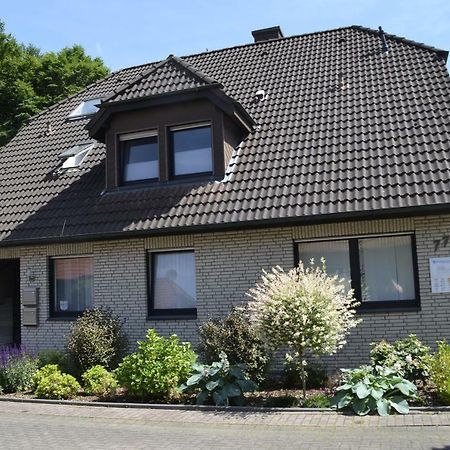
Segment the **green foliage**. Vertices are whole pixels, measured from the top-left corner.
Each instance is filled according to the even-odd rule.
[[[283,384],[285,388],[296,388],[301,387],[302,381],[301,376],[301,363],[297,360],[289,359],[285,362],[283,374]],[[328,381],[328,377],[327,373],[323,367],[319,365],[312,365],[308,363],[305,368],[306,377],[306,381],[309,388],[317,389],[325,387]]]
[[[344,375],[343,380],[343,384],[337,388],[337,392],[332,401],[332,405],[338,409],[351,407],[356,414],[361,415],[365,415],[371,412],[376,412],[381,416],[387,416],[394,410],[401,414],[406,414],[410,411],[407,399],[413,399],[416,397],[417,389],[413,383],[403,378],[394,369],[387,367],[381,367],[361,366],[360,368],[354,369],[341,369]]]
[[[220,353],[220,361],[214,362],[210,365],[194,364],[193,366],[194,374],[188,379],[186,383],[180,386],[181,392],[197,392],[196,402],[199,406],[212,399],[216,406],[229,406],[230,403],[234,405],[243,405],[245,402],[244,393],[253,391],[257,389],[257,385],[253,381],[249,380],[245,374],[245,368],[244,364],[229,365],[226,353]]]
[[[391,344],[383,340],[376,344],[372,342],[371,361],[373,366],[391,367],[396,370],[398,374],[413,382],[422,381],[426,380],[429,375],[431,359],[428,347],[422,344],[416,335],[412,334],[403,339],[398,340]]]
[[[258,382],[262,382],[270,359],[266,348],[263,342],[258,336],[255,331],[250,325],[247,315],[241,310],[235,308],[227,317],[222,320],[218,319],[211,320],[204,323],[199,327],[199,335],[200,339],[199,352],[202,359],[205,363],[210,364],[218,360],[221,352],[226,353],[230,364],[244,363],[246,367],[246,371],[250,378]]]
[[[67,354],[58,350],[52,349],[44,349],[39,352],[37,357],[38,363],[38,367],[41,368],[45,366],[50,364],[54,364],[58,366],[62,373],[66,373],[73,374],[73,368],[70,362],[69,358]]]
[[[303,402],[303,407],[308,408],[329,408],[331,405],[331,400],[326,394],[322,393],[318,393],[307,397]]]
[[[50,374],[47,376],[41,379],[35,391],[35,393],[38,398],[53,399],[69,399],[75,397],[81,389],[80,385],[74,377],[68,374],[63,374],[59,371]]]
[[[431,360],[430,375],[430,380],[434,383],[440,402],[446,405],[450,405],[450,346],[445,340],[438,342],[438,349]]]
[[[112,395],[115,391],[117,387],[117,381],[113,373],[109,372],[108,370],[103,367],[98,365],[93,367],[85,372],[82,376],[84,390],[86,394],[90,395],[94,395],[100,397],[107,397]]]
[[[37,370],[37,361],[26,353],[22,353],[9,359],[5,365],[0,366],[0,388],[2,392],[7,393],[22,392],[31,389],[33,376]]]
[[[264,403],[265,408],[266,407],[271,407],[269,408],[275,407],[286,408],[298,406],[299,403],[297,398],[295,396],[289,395],[282,395],[284,396],[272,397],[268,397]]]
[[[4,25],[0,20],[0,147],[7,143],[16,133],[29,117],[64,98],[79,91],[88,85],[105,76],[109,71],[104,65],[100,58],[92,58],[86,55],[82,47],[78,45],[62,49],[59,53],[41,53],[36,47],[19,44],[16,39],[5,31]]]
[[[168,399],[177,394],[177,386],[188,378],[191,372],[191,367],[196,358],[196,354],[192,351],[190,343],[180,343],[176,335],[165,338],[158,335],[155,330],[149,329],[146,336],[146,340],[138,342],[138,350],[134,353],[125,357],[116,370],[115,374],[120,385],[127,388],[128,392],[132,395],[142,398]]]
[[[348,290],[345,283],[336,276],[332,277],[326,274],[325,267],[304,267],[301,262],[298,266],[286,272],[280,267],[275,267],[269,272],[264,271],[262,278],[248,294],[253,299],[248,306],[250,321],[264,340],[274,349],[286,347],[294,354],[290,355],[299,361],[302,375],[303,392],[306,396],[306,378],[304,369],[305,363],[304,354],[309,351],[317,356],[324,354],[331,355],[345,345],[347,336],[351,328],[355,327],[361,320],[355,318],[355,307],[357,303],[353,296],[353,292]]]
[[[32,384],[34,391],[38,387],[42,380],[53,374],[61,373],[61,371],[58,365],[54,364],[47,364],[39,369],[34,375],[32,379]]]
[[[110,309],[95,308],[90,310],[86,310],[83,314],[72,326],[66,343],[67,351],[77,370],[80,374],[92,367],[100,365],[108,369],[112,369],[116,367],[125,353],[127,346],[127,339],[123,329],[123,322],[112,314]]]

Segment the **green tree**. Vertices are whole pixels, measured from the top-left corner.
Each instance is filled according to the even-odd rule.
[[[13,137],[28,118],[60,100],[79,91],[88,85],[105,76],[109,71],[100,58],[92,58],[86,54],[83,48],[78,45],[63,49],[58,52],[41,53],[39,49],[31,45],[26,46],[20,43],[10,34],[6,33],[4,23],[0,21],[0,147],[4,145]]]

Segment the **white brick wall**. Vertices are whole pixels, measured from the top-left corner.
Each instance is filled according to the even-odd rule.
[[[410,231],[416,234],[421,302],[421,311],[415,312],[364,314],[362,324],[352,332],[346,347],[335,356],[325,359],[329,368],[357,365],[367,360],[371,342],[385,338],[393,340],[413,332],[428,344],[433,346],[437,339],[450,338],[450,294],[431,294],[428,260],[433,256],[450,256],[450,245],[439,248],[435,253],[435,241],[450,233],[450,215],[413,218],[348,222],[344,223],[209,233],[178,236],[153,237],[142,239],[107,241],[0,249],[0,258],[21,257],[21,287],[34,283],[40,287],[39,327],[22,327],[22,340],[27,347],[34,350],[53,347],[62,348],[70,325],[68,321],[49,319],[48,294],[48,257],[59,255],[92,254],[94,258],[94,304],[109,306],[126,321],[126,330],[132,343],[142,338],[148,328],[153,327],[166,336],[175,332],[183,340],[197,341],[196,330],[198,324],[208,318],[226,314],[231,306],[246,301],[245,294],[260,276],[261,270],[277,265],[288,268],[294,264],[294,240],[332,236],[343,236]],[[198,320],[173,320],[147,321],[147,292],[146,255],[148,250],[167,249],[172,248],[195,248],[196,259]],[[31,282],[27,279],[30,273],[36,278]]]

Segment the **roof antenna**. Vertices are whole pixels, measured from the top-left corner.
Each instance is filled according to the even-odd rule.
[[[385,33],[381,26],[379,26],[379,34],[380,40],[381,38],[383,52],[385,52],[389,51],[389,46],[388,46]]]

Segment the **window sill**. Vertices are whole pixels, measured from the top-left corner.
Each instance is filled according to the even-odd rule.
[[[53,322],[54,321],[75,321],[81,316],[79,315],[74,315],[72,316],[52,316],[47,318],[47,321]]]
[[[365,306],[356,308],[356,312],[361,315],[368,314],[380,314],[406,312],[417,312],[421,311],[420,306],[416,305],[400,305],[396,306],[385,306],[377,307]]]
[[[197,320],[197,315],[174,315],[162,314],[160,315],[153,315],[147,316],[146,321],[155,321],[168,320],[172,321],[181,320]]]

